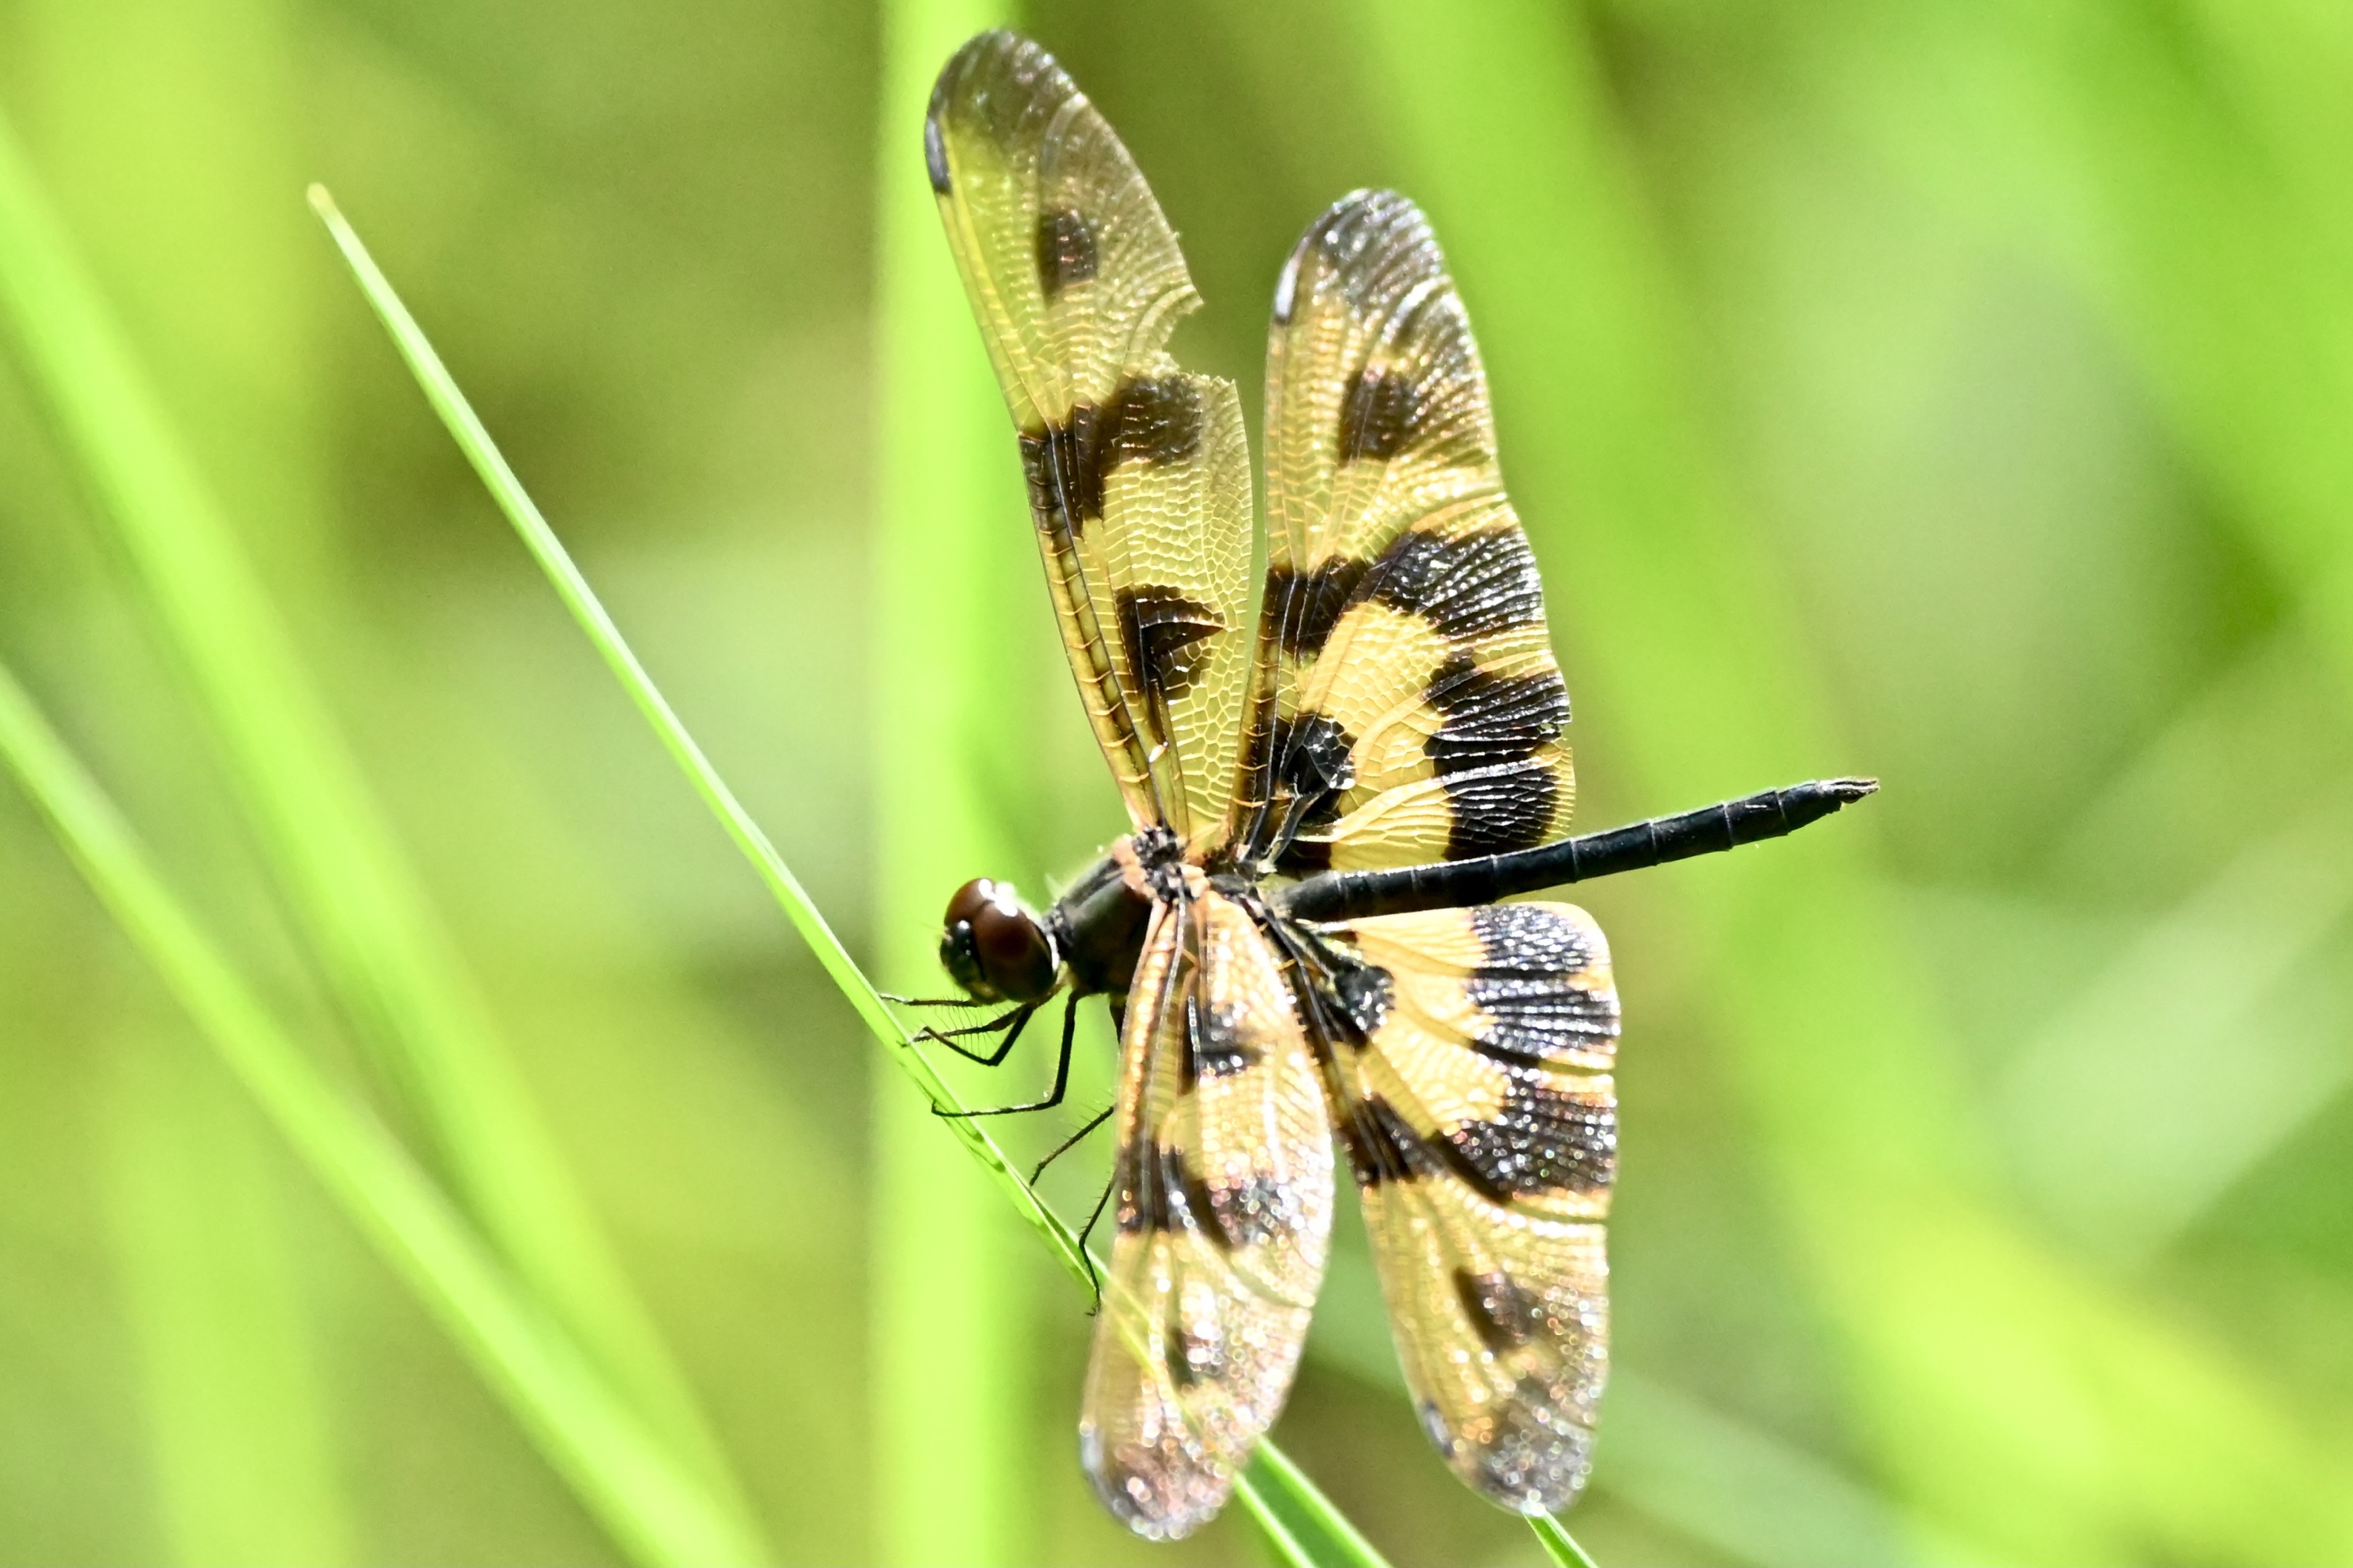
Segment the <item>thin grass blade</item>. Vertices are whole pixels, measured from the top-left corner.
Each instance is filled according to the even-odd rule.
[[[670,753],[892,1059],[936,1106],[960,1110],[959,1102],[836,935],[781,856],[718,773],[658,689],[505,460],[431,346],[326,190],[313,186],[311,199],[428,399],[567,606]],[[1355,1527],[1271,1442],[1261,1441],[1256,1460],[1240,1483],[1245,1502],[1294,1562],[1324,1568],[1355,1568],[1384,1562]],[[993,1139],[971,1119],[943,1119],[943,1126],[968,1150],[1076,1280],[1092,1286],[1075,1238],[1009,1165]]]
[[[1282,1560],[1297,1568],[1387,1568],[1387,1561],[1353,1524],[1271,1442],[1261,1441],[1250,1467],[1237,1481],[1236,1491]]]
[[[166,887],[119,814],[5,668],[0,668],[0,751],[98,895],[292,1149],[443,1326],[596,1517],[635,1558],[651,1563],[752,1563],[766,1556],[761,1542],[737,1526],[733,1508],[679,1459],[552,1318],[531,1300],[393,1136],[323,1079]]]
[[[448,938],[238,540],[5,126],[0,124],[0,317],[14,331],[29,380],[55,411],[60,433],[102,504],[189,679],[243,805],[310,944],[385,1085],[417,1119],[433,1164],[493,1244],[733,1509],[747,1539],[758,1531],[723,1453],[648,1313],[636,1298]]]
[[[527,493],[408,311],[324,188],[313,185],[310,198],[430,403],[591,642],[691,784],[754,868],[837,985],[893,1059],[936,1107],[964,1109],[846,948],[775,847],[718,773],[645,669]],[[1074,1238],[1011,1168],[993,1138],[971,1118],[943,1119],[947,1131],[964,1143],[1076,1279],[1089,1279]]]
[[[1529,1515],[1529,1525],[1553,1563],[1559,1568],[1598,1568],[1594,1561],[1570,1535],[1556,1518],[1547,1514]]]

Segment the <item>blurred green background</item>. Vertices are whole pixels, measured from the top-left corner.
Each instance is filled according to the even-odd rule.
[[[1257,398],[1266,300],[1299,229],[1348,188],[1395,184],[1430,208],[1487,349],[1506,471],[1545,567],[1591,827],[1812,775],[1876,773],[1883,795],[1800,838],[1581,890],[1613,939],[1626,1014],[1614,1385],[1578,1536],[1603,1562],[2334,1562],[2353,1556],[2353,16],[2327,0],[1502,3],[1448,18],[1404,3],[1054,4],[1020,16],[1109,113],[1181,230],[1207,306],[1176,346]],[[914,5],[0,0],[0,111],[202,497],[263,592],[176,601],[198,577],[138,542],[92,445],[131,426],[70,404],[77,367],[21,291],[0,337],[0,653],[135,824],[171,881],[334,1083],[376,1110],[765,1550],[782,1561],[1227,1562],[1264,1553],[1239,1509],[1185,1547],[1144,1548],[1097,1511],[1074,1462],[1084,1300],[927,1117],[628,710],[432,418],[301,200],[330,184],[691,726],[884,984],[934,988],[923,958],[945,893],[982,871],[1042,894],[1120,826],[1052,642],[1006,432],[919,183],[916,104],[946,49],[989,14]],[[224,1069],[16,789],[0,787],[0,1557],[9,1561],[578,1562],[630,1554]],[[1446,1475],[1401,1398],[1360,1238],[1347,1232],[1280,1439],[1396,1562],[1535,1563],[1536,1542]],[[385,895],[337,926],[338,871],[270,806],[337,799]],[[314,757],[233,721],[266,668],[321,705]],[[1093,1018],[1071,1107],[1004,1136],[1035,1158],[1108,1095],[1109,1032]],[[1050,1066],[1041,1047],[955,1082],[976,1101],[1028,1097]],[[1052,1201],[1082,1215],[1108,1156],[1097,1140],[1049,1176]],[[435,997],[421,1025],[370,988],[396,971]]]

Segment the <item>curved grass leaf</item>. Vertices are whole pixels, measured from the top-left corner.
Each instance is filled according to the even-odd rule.
[[[656,686],[503,458],[426,337],[324,188],[313,185],[310,198],[423,391],[575,619],[691,784],[755,869],[839,988],[896,1063],[936,1107],[962,1109],[959,1102],[849,952],[783,858],[720,775]],[[1288,1562],[1315,1568],[1372,1568],[1384,1561],[1335,1508],[1271,1443],[1263,1442],[1238,1489]],[[971,1119],[943,1119],[947,1132],[960,1140],[1076,1279],[1092,1284],[1075,1238],[1012,1168],[993,1139]]]
[[[1556,1519],[1548,1514],[1529,1515],[1529,1525],[1546,1552],[1550,1561],[1560,1568],[1597,1568],[1594,1561],[1568,1533]]]
[[[211,942],[160,877],[118,813],[5,668],[0,668],[0,751],[98,895],[278,1131],[501,1396],[593,1514],[638,1560],[659,1563],[753,1563],[765,1559],[765,1547],[738,1525],[733,1509],[675,1456],[561,1327],[517,1283],[393,1136],[322,1077]]]
[[[934,1106],[948,1110],[964,1109],[854,960],[776,847],[716,771],[650,678],[527,493],[432,348],[323,186],[313,185],[309,196],[437,413],[567,607],[660,742],[753,867],[862,1020]],[[1090,1279],[1074,1238],[1016,1173],[987,1130],[969,1118],[946,1118],[943,1123],[972,1153],[1076,1279]]]
[[[1237,1482],[1237,1493],[1261,1526],[1277,1554],[1295,1568],[1386,1568],[1386,1560],[1343,1514],[1273,1444],[1261,1442],[1249,1467]]]
[[[24,364],[138,574],[296,918],[377,1073],[421,1129],[429,1163],[524,1283],[554,1312],[734,1515],[738,1534],[756,1541],[759,1530],[696,1400],[612,1253],[512,1058],[242,546],[5,126],[0,124],[0,316],[13,331]]]

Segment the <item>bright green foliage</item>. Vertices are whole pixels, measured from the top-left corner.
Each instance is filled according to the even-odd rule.
[[[4,126],[0,128],[0,287],[33,376],[153,598],[176,658],[201,697],[210,729],[309,942],[397,1108],[413,1118],[434,1161],[517,1270],[627,1384],[723,1496],[744,1541],[756,1540],[713,1438],[613,1264],[481,1008],[301,668],[276,616],[31,180]]]
[[[0,668],[0,753],[99,895],[214,1048],[296,1154],[409,1283],[617,1541],[642,1561],[682,1564],[757,1561],[764,1553],[621,1401],[540,1303],[517,1288],[425,1175],[381,1127],[317,1074],[166,889],[124,823],[5,670]],[[183,1546],[204,1550],[206,1531],[188,1531]],[[298,1535],[279,1549],[322,1544]],[[253,1506],[279,1507],[265,1492]]]
[[[0,811],[0,1550],[46,1561],[502,1561],[688,1555],[686,1518],[795,1562],[985,1552],[1052,1562],[1231,1562],[1312,1529],[1264,1494],[1194,1544],[1148,1550],[1100,1516],[1071,1453],[1083,1300],[870,1038],[844,954],[775,918],[786,861],[861,965],[916,987],[940,900],[967,875],[1010,875],[1039,899],[1119,825],[1051,638],[1007,435],[927,224],[909,108],[962,16],[788,1],[529,7],[278,0],[9,0],[0,6],[0,110],[23,142],[0,206],[0,654],[136,827],[148,908],[247,1008],[224,1057],[13,789]],[[2353,742],[2353,24],[2326,4],[1765,4],[1086,5],[1050,0],[1023,16],[1110,111],[1155,183],[1208,302],[1179,352],[1253,386],[1279,259],[1322,204],[1356,184],[1397,184],[1430,207],[1487,351],[1507,476],[1542,560],[1577,718],[1582,823],[1596,826],[1804,775],[1877,773],[1883,795],[1799,838],[1580,892],[1612,937],[1627,1016],[1614,1384],[1577,1538],[1609,1561],[2337,1560],[2352,1553],[2353,841],[2341,827]],[[317,178],[344,199],[694,734],[775,840],[763,889],[580,640],[393,359],[298,198]],[[1369,1264],[1346,1224],[1282,1447],[1397,1561],[1546,1561],[1546,1546],[1433,1462],[1398,1388]],[[989,1129],[1017,1170],[1105,1101],[1112,1052],[1091,1016],[1069,1118]],[[999,1074],[940,1068],[968,1102],[1028,1097],[1050,1065],[1038,1044]],[[923,1458],[926,1356],[974,1357],[941,1414],[951,1451]],[[1091,1142],[1047,1177],[1052,1212],[1083,1215],[1108,1151]],[[575,1397],[634,1436],[604,1453],[537,1414]],[[545,1331],[581,1381],[517,1381]],[[693,1510],[647,1512],[619,1474],[656,1475]],[[986,1309],[954,1337],[919,1313],[977,1289]]]

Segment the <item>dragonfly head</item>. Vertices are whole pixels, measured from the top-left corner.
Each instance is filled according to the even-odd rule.
[[[1039,1000],[1053,992],[1060,965],[1054,944],[1044,922],[1020,901],[1011,883],[983,878],[969,881],[955,893],[947,908],[940,949],[941,962],[950,975],[976,1001],[1027,1003]]]

